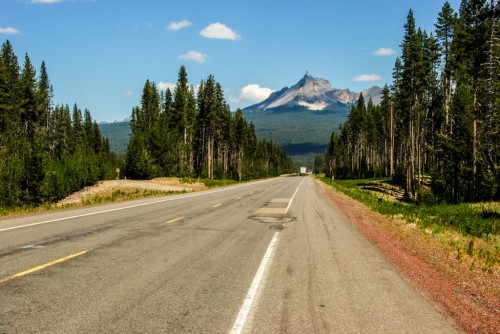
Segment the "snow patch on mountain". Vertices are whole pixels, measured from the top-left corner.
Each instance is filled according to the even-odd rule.
[[[272,92],[266,100],[246,108],[244,110],[263,110],[283,107],[292,108],[295,106],[306,107],[307,109],[316,111],[325,109],[332,105],[340,103],[346,105],[353,104],[358,100],[360,93],[352,92],[348,89],[334,89],[328,80],[321,78],[315,78],[307,71],[303,78],[296,84],[289,88],[285,87],[279,91]],[[371,97],[374,104],[380,104],[382,88],[375,86],[361,92],[367,102]]]
[[[311,110],[317,111],[324,110],[328,105],[326,102],[322,101],[315,102],[313,103],[309,103],[305,101],[299,101],[297,104],[301,106],[303,106]]]

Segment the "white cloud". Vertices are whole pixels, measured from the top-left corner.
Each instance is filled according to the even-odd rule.
[[[243,38],[230,28],[223,24],[219,22],[215,22],[217,23],[212,23],[201,31],[200,35],[204,37],[217,39],[221,39],[238,40]]]
[[[132,91],[126,91],[125,94],[125,96],[132,96],[133,95]]]
[[[181,29],[185,28],[193,24],[191,22],[187,20],[182,20],[184,21],[177,22],[173,22],[169,24],[166,28],[169,30],[177,31]]]
[[[179,56],[180,59],[185,59],[192,60],[196,62],[201,63],[205,62],[207,59],[207,55],[197,51],[192,50],[188,52]]]
[[[395,50],[394,50],[390,48],[380,48],[372,53],[375,55],[380,56],[390,56],[395,54],[396,53]]]
[[[376,74],[363,74],[353,78],[353,81],[358,82],[365,82],[376,81],[381,79],[381,76]]]
[[[8,27],[4,28],[0,27],[0,34],[11,35],[21,34],[20,33],[20,31],[15,28],[11,27]]]
[[[172,93],[177,85],[174,83],[172,83],[160,81],[157,85],[158,89],[163,90],[161,91],[166,91],[168,87]]]
[[[247,102],[260,102],[264,100],[269,97],[273,90],[269,88],[263,87],[257,84],[249,84],[241,89],[239,97],[230,97],[230,102],[234,103]]]

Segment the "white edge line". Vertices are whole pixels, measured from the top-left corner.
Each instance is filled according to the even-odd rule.
[[[253,301],[255,300],[258,289],[265,272],[267,266],[272,257],[274,250],[279,239],[278,236],[280,232],[275,232],[275,233],[268,247],[254,278],[243,303],[236,319],[230,332],[230,334],[238,334],[242,333],[244,327],[248,316],[252,307]]]
[[[198,193],[190,195],[186,195],[181,197],[169,198],[152,202],[145,203],[124,207],[95,212],[73,216],[50,220],[29,224],[25,225],[17,226],[1,229],[0,228],[0,232],[2,232],[24,228],[40,225],[72,219],[86,217],[106,213],[124,210],[132,208],[140,207],[145,206],[166,202],[182,199],[202,196],[225,191],[236,189],[242,187],[252,185],[259,183],[270,181],[271,180],[264,180],[251,183],[247,183],[229,188],[220,189],[202,193]]]
[[[303,182],[304,182],[305,178],[304,178],[299,185],[295,191],[291,199],[288,204],[284,213],[285,214],[287,213],[290,208],[293,201],[299,189]]]

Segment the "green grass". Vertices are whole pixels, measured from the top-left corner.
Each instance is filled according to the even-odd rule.
[[[384,215],[400,218],[409,224],[413,224],[428,233],[437,236],[442,235],[442,239],[455,250],[455,256],[459,261],[465,254],[479,258],[484,264],[482,269],[486,270],[500,266],[500,203],[466,203],[455,205],[450,204],[428,205],[403,202],[392,197],[383,184],[388,184],[386,180],[333,180],[323,177],[317,177],[324,182],[330,185],[354,199],[363,203],[373,210]]]
[[[454,250],[455,258],[462,262],[465,255],[479,260],[482,269],[487,271],[500,266],[500,203],[466,203],[455,205],[449,204],[429,205],[406,203],[388,196],[387,188],[384,189],[384,184],[388,184],[386,180],[337,180],[333,181],[324,177],[317,177],[322,181],[358,201],[363,203],[371,209],[384,215],[396,217],[416,226],[447,244]]]
[[[373,210],[385,215],[402,215],[405,220],[410,223],[414,223],[423,228],[429,228],[439,230],[439,228],[451,228],[465,235],[470,235],[476,237],[487,238],[488,236],[500,234],[500,206],[496,207],[492,206],[487,203],[477,204],[466,203],[454,205],[449,204],[429,205],[420,205],[398,201],[390,201],[382,195],[383,191],[378,191],[381,180],[337,180],[333,182],[335,188],[343,192],[353,198],[365,204]],[[326,183],[331,184],[332,180],[325,178],[321,179]],[[372,191],[366,191],[367,188]]]
[[[26,206],[21,207],[11,208],[0,207],[0,217],[2,217],[14,215],[26,215],[30,214],[41,213],[50,210],[50,205],[43,205],[38,207]]]

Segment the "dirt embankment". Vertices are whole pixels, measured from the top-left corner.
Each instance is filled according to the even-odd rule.
[[[78,192],[72,194],[57,203],[56,206],[62,206],[72,204],[80,204],[87,200],[97,196],[105,197],[119,190],[124,192],[145,191],[152,191],[161,193],[176,192],[188,192],[206,189],[204,184],[196,182],[194,183],[183,183],[177,178],[168,178],[164,177],[151,180],[111,180],[101,181],[95,185],[84,189]]]
[[[450,317],[459,329],[465,333],[500,333],[500,274],[499,270],[484,271],[479,269],[472,269],[469,264],[453,256],[453,252],[446,244],[421,230],[399,219],[384,216],[372,211],[364,205],[354,200],[320,181],[316,181],[318,186],[333,203],[345,214],[361,233],[377,247],[385,257],[393,263],[407,280],[433,302],[442,313]]]

